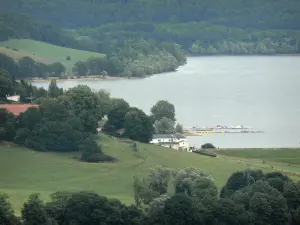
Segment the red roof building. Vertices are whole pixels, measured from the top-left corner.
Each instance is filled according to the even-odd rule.
[[[16,116],[18,116],[22,113],[26,111],[28,108],[33,107],[37,107],[35,108],[39,107],[39,105],[33,104],[0,104],[0,108],[6,109],[7,111],[12,113]]]

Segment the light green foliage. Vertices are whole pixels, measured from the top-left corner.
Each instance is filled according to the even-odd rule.
[[[203,201],[204,200],[217,197],[218,193],[217,187],[215,185],[212,176],[207,172],[201,169],[197,168],[185,168],[185,169],[178,171],[174,177],[174,184],[176,193],[184,193],[192,197],[197,198]]]
[[[156,120],[154,124],[155,132],[157,134],[174,134],[175,132],[175,127],[174,129],[175,123],[175,122],[169,118],[163,117],[162,119],[158,120]]]

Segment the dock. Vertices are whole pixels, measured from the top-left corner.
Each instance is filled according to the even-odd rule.
[[[208,134],[235,134],[260,133],[264,133],[264,131],[256,130],[251,129],[250,127],[238,126],[229,127],[225,126],[218,126],[220,125],[213,127],[198,127],[184,128],[184,132],[186,136],[200,136]]]

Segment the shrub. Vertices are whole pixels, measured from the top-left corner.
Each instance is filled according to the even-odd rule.
[[[18,51],[19,50],[15,48],[11,49],[14,51]]]
[[[213,144],[209,143],[205,143],[207,144],[204,144],[200,147],[203,149],[216,149],[216,148]]]
[[[68,56],[67,55],[66,60],[70,61],[72,59],[70,58],[72,57]]]
[[[104,162],[112,162],[116,161],[114,157],[109,156],[102,153],[97,153],[83,152],[81,156],[81,160],[85,162],[95,163]]]

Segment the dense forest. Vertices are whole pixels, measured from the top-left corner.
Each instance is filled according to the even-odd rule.
[[[15,37],[30,38],[64,46],[106,53],[117,52],[119,47],[115,43],[121,43],[129,39],[137,39],[154,40],[158,43],[165,42],[176,43],[182,46],[184,50],[190,54],[210,55],[217,54],[265,54],[300,53],[300,26],[298,22],[300,18],[300,1],[292,0],[287,1],[283,0],[276,1],[268,0],[262,2],[257,0],[246,1],[236,0],[205,0],[201,1],[195,0],[184,2],[177,0],[150,1],[138,0],[117,0],[111,1],[97,0],[83,1],[79,0],[69,1],[22,0],[12,1],[5,0],[0,2],[0,11],[19,17],[14,19],[2,16],[1,35],[2,40],[9,37]],[[30,19],[24,15],[17,15],[24,12],[33,17]],[[10,24],[7,29],[3,24]],[[7,19],[14,22],[8,23]]]
[[[86,61],[76,63],[73,69],[75,75],[102,75],[133,77],[143,77],[153,74],[175,70],[186,62],[185,54],[200,55],[254,55],[291,54],[300,53],[300,2],[296,0],[279,0],[275,2],[271,0],[262,1],[254,0],[249,1],[235,0],[192,0],[184,3],[178,0],[155,0],[151,1],[139,0],[91,0],[87,1],[77,0],[56,0],[50,1],[38,0],[2,0],[0,4],[0,40],[6,40],[10,38],[26,38],[77,49],[93,51],[107,54],[104,58],[92,58]],[[50,72],[37,75],[41,77],[48,77]]]

